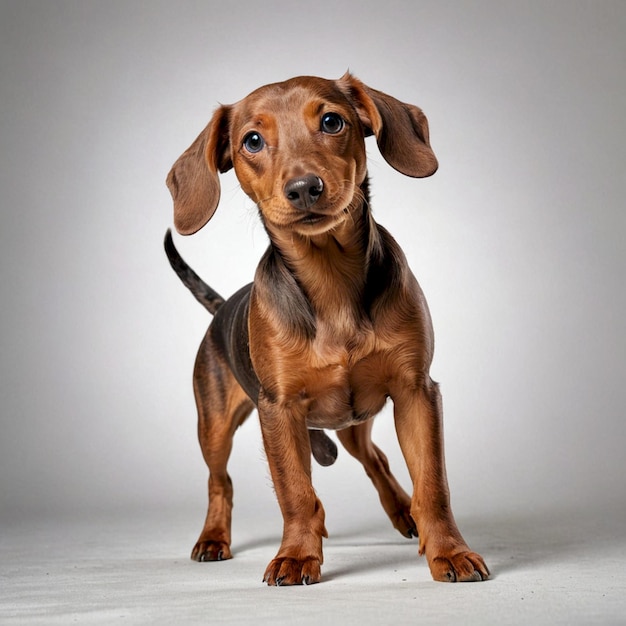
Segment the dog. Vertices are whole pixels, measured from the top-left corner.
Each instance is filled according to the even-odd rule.
[[[219,173],[234,169],[242,189],[255,203],[270,242],[251,282],[225,301],[181,259],[168,230],[164,243],[170,263],[185,285],[214,317],[198,351],[193,377],[202,453],[209,469],[209,504],[205,524],[191,555],[197,562],[231,559],[231,519],[233,488],[226,468],[235,431],[257,407],[266,455],[284,523],[282,541],[262,580],[269,585],[313,584],[321,580],[322,541],[327,535],[324,510],[311,482],[311,455],[324,466],[334,462],[338,449],[323,429],[333,429],[346,450],[363,464],[394,527],[405,537],[419,537],[419,553],[426,556],[433,579],[440,581],[484,581],[491,575],[481,556],[469,549],[457,527],[450,506],[444,458],[441,396],[428,371],[433,357],[433,330],[426,301],[401,249],[388,231],[374,221],[370,208],[365,137],[374,136],[383,158],[397,171],[411,177],[429,177],[439,166],[429,142],[428,122],[422,110],[366,85],[348,72],[337,81],[305,76],[261,87],[235,104],[217,108],[205,129],[174,164],[166,179],[174,204],[174,226],[181,235],[194,234],[212,218],[220,197]],[[410,498],[390,472],[386,456],[371,440],[372,420],[389,398],[393,401],[395,428],[414,488]]]

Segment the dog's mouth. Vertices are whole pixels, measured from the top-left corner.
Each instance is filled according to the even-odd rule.
[[[302,235],[307,236],[312,236],[321,235],[332,231],[340,225],[345,220],[345,210],[338,213],[325,214],[316,212],[310,212],[295,221],[292,227]]]
[[[321,206],[315,205],[303,214],[295,219],[294,223],[297,227],[312,228],[316,230],[332,229],[343,220],[345,213],[345,209],[340,209],[341,205],[341,199],[336,197],[326,202]]]
[[[317,225],[332,218],[332,216],[316,213],[310,213],[297,220],[297,223],[301,225]]]

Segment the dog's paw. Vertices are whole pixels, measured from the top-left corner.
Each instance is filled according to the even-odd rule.
[[[199,562],[218,561],[232,559],[232,554],[229,546],[227,543],[220,541],[198,541],[192,550],[191,559]]]
[[[480,555],[474,552],[464,551],[449,557],[443,556],[439,556],[432,559],[429,564],[432,576],[434,580],[442,582],[471,582],[487,580],[490,576],[489,570]]]
[[[307,585],[317,583],[321,580],[321,564],[319,559],[315,558],[297,559],[285,557],[280,557],[271,561],[266,570],[262,581],[271,586],[296,585]]]
[[[389,516],[395,529],[399,531],[403,536],[410,539],[418,536],[418,531],[415,522],[411,516],[409,507],[399,509]]]

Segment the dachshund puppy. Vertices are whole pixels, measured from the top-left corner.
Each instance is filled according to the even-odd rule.
[[[363,464],[394,527],[406,537],[419,536],[419,553],[425,555],[435,581],[485,581],[490,575],[482,557],[468,549],[451,512],[445,466],[440,392],[428,373],[433,355],[433,332],[426,300],[397,242],[371,217],[364,137],[374,135],[383,158],[396,170],[410,177],[427,177],[437,170],[437,160],[430,146],[427,119],[420,109],[373,89],[348,74],[336,81],[303,76],[261,87],[234,105],[219,107],[202,133],[174,164],[166,180],[174,200],[174,224],[180,234],[189,235],[203,227],[215,212],[220,196],[219,173],[233,168],[244,192],[255,202],[270,241],[252,282],[225,301],[191,270],[176,251],[169,230],[164,241],[170,262],[183,282],[214,317],[200,347],[194,371],[194,389],[199,417],[199,440],[209,471],[209,505],[204,527],[191,555],[198,562],[231,558],[231,517],[233,488],[226,468],[235,431],[256,406],[268,462],[284,522],[282,544],[263,575],[268,585],[310,584],[321,580],[322,538],[327,536],[323,508],[311,483],[311,454],[324,466],[333,462],[338,451],[323,429],[333,429],[344,448]],[[411,498],[391,474],[385,455],[371,441],[372,420],[389,398],[393,401],[395,427],[413,484]]]

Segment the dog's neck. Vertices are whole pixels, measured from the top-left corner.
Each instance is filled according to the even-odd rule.
[[[349,319],[352,324],[357,317],[361,320],[370,265],[381,257],[381,247],[380,234],[369,209],[368,179],[360,187],[360,193],[356,194],[352,205],[347,209],[345,218],[339,226],[323,234],[312,236],[304,236],[294,233],[276,235],[268,231],[275,251],[307,297],[314,309],[316,317],[331,320]]]

